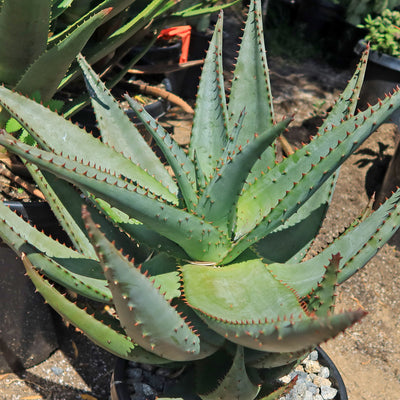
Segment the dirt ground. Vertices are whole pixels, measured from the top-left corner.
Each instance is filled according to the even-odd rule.
[[[375,258],[359,273],[340,287],[337,309],[362,308],[369,312],[363,321],[322,346],[336,363],[346,384],[350,400],[400,400],[400,366],[399,301],[400,297],[399,246],[394,239],[390,244],[385,245]],[[69,328],[64,330],[61,346],[47,361],[22,373],[0,375],[0,400],[79,399],[94,400],[107,400],[109,391],[108,384],[114,362],[113,358],[89,343],[86,339]],[[272,87],[275,100],[275,108],[278,119],[285,114],[295,114],[295,120],[287,136],[294,146],[314,132],[320,115],[331,105],[352,74],[350,70],[334,70],[323,64],[312,61],[292,65],[281,59],[271,59],[270,63]],[[317,247],[331,240],[362,211],[369,201],[368,195],[382,178],[380,171],[381,159],[370,155],[356,154],[343,164],[333,200],[320,236]],[[397,128],[389,123],[383,125],[361,148],[379,152],[379,142],[388,146],[384,154],[388,156],[393,153]],[[177,140],[182,143],[186,141],[191,118],[173,109],[165,119],[167,124],[174,130]]]

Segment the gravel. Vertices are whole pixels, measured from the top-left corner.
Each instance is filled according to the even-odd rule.
[[[332,382],[330,379],[330,369],[321,365],[318,360],[318,351],[312,351],[309,356],[288,375],[281,378],[281,383],[288,383],[297,376],[297,381],[291,392],[284,396],[280,397],[280,400],[335,400],[338,390],[332,386]]]
[[[297,376],[297,381],[291,392],[278,400],[335,400],[338,391],[333,386],[332,380],[330,378],[331,374],[329,368],[320,364],[317,351],[312,351],[309,356],[288,375],[284,376],[280,380],[283,384],[288,383]],[[176,371],[160,367],[156,367],[148,365],[129,362],[128,366],[126,382],[130,391],[131,400],[155,400],[159,394],[161,394],[165,385],[175,378],[173,375]]]

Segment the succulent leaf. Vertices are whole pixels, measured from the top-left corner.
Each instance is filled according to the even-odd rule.
[[[258,241],[255,245],[256,252],[270,263],[277,262],[300,262],[306,254],[309,247],[316,236],[321,226],[332,197],[339,173],[338,169],[335,174],[317,190],[315,194],[311,196],[307,202],[281,226],[264,238]],[[317,132],[321,135],[325,133],[327,128],[340,124],[341,120],[348,118],[355,112],[357,101],[365,74],[368,51],[365,51],[350,81]]]
[[[194,205],[197,201],[196,196],[196,175],[194,165],[183,150],[170,136],[157,121],[154,120],[142,105],[132,99],[128,96],[125,96],[128,102],[148,131],[152,136],[156,143],[163,153],[166,159],[173,171],[177,180],[180,190],[182,196],[188,209],[193,209]]]
[[[196,165],[202,172],[207,181],[213,174],[218,162],[222,155],[228,141],[227,126],[227,109],[225,95],[223,72],[222,49],[222,38],[223,34],[222,27],[222,14],[220,14],[208,51],[201,78],[198,92],[189,149],[189,154],[192,160],[196,160]]]
[[[111,10],[105,9],[96,14],[74,30],[72,33],[63,40],[41,54],[29,67],[15,86],[15,89],[22,92],[30,95],[37,91],[40,92],[42,101],[46,101],[50,99],[57,90],[59,84],[77,55],[85,45],[94,32],[96,28],[102,24],[104,19]]]
[[[0,81],[12,87],[17,83],[24,72],[46,49],[50,22],[51,8],[52,0],[10,0],[2,2],[0,12]]]
[[[231,368],[221,382],[217,389],[211,393],[204,395],[200,395],[201,399],[206,400],[228,400],[232,399],[245,400],[251,400],[255,399],[260,389],[259,386],[252,383],[247,375],[244,360],[244,352],[243,347],[237,346],[236,354],[233,360],[233,363]]]
[[[162,293],[162,288],[158,289],[150,279],[136,267],[126,260],[104,236],[94,224],[87,211],[83,211],[83,215],[89,234],[96,249],[111,291],[113,295],[113,300],[122,325],[130,337],[143,348],[164,358],[176,361],[183,361],[206,356],[200,354],[200,342],[199,338],[185,321],[169,303]]]
[[[267,266],[260,260],[255,259],[228,265],[222,268],[199,266],[195,269],[188,265],[182,267],[182,279],[184,283],[184,295],[187,302],[211,328],[233,342],[257,350],[276,352],[291,352],[305,350],[330,337],[334,336],[358,320],[364,315],[361,311],[352,312],[318,318],[307,313],[294,290],[274,278],[269,271]],[[200,284],[207,281],[207,286]]]
[[[84,74],[86,85],[91,96],[92,105],[96,114],[103,142],[122,154],[136,164],[160,181],[174,193],[177,193],[176,184],[159,159],[147,144],[135,125],[130,122],[129,118],[112,96],[108,89],[98,78],[90,66],[80,54],[77,58],[80,66]]]
[[[339,267],[338,284],[342,283],[366,264],[389,239],[394,234],[398,228],[400,223],[400,216],[397,210],[397,204],[400,198],[400,190],[397,190],[381,207],[356,225],[347,230],[315,257],[300,264],[270,264],[268,267],[275,277],[293,288],[301,297],[305,297],[321,280],[324,274],[325,270],[323,266],[328,264],[332,254],[340,253],[341,257]]]
[[[243,109],[244,105],[246,105],[247,118],[244,119],[240,137],[237,144],[243,145],[257,133],[259,134],[265,131],[273,125],[274,117],[267,61],[263,36],[261,5],[259,1],[250,1],[248,15],[236,64],[229,97],[228,114],[228,132],[230,132],[237,121]],[[264,171],[268,166],[272,166],[275,159],[275,155],[273,145],[263,155],[252,170],[252,175],[258,177],[260,171]]]
[[[311,196],[360,145],[364,140],[400,106],[400,92],[398,91],[376,105],[334,127],[329,133],[317,136],[307,145],[297,151],[263,175],[243,193],[238,202],[238,215],[236,233],[237,243],[225,261],[231,260],[246,248],[271,232],[283,223],[307,201]],[[248,216],[247,202],[253,197],[253,207],[251,216]],[[268,187],[268,192],[263,188]]]
[[[325,266],[326,271],[322,279],[317,288],[310,293],[307,297],[308,301],[307,306],[309,312],[318,316],[323,316],[333,312],[334,307],[336,287],[338,286],[338,279],[340,258],[341,258],[339,253],[332,256],[329,265]]]
[[[291,120],[289,119],[275,125],[261,134],[257,135],[245,145],[239,146],[215,174],[205,189],[200,198],[196,210],[197,214],[204,215],[207,221],[211,221],[229,234],[235,218],[235,212],[236,204],[243,188],[246,179],[255,163],[272,142],[287,126]]]
[[[85,296],[101,302],[111,302],[111,296],[110,292],[106,287],[106,282],[102,272],[101,267],[97,260],[86,258],[75,251],[64,246],[40,232],[29,224],[3,204],[0,202],[0,207],[2,218],[0,222],[0,232],[6,243],[20,256],[24,253],[29,260],[37,266],[47,276],[55,281],[60,283],[72,290]]]
[[[142,190],[141,194],[136,186],[127,182],[108,173],[91,167],[87,167],[78,162],[74,161],[31,147],[19,142],[4,132],[0,136],[0,143],[17,154],[40,167],[76,184],[94,194],[103,198],[148,226],[178,244],[193,258],[202,261],[218,261],[225,255],[229,246],[229,239],[220,231],[211,224],[196,216],[180,209],[151,197]]]
[[[228,101],[225,95],[222,70],[222,14],[218,20],[203,70],[189,149],[184,149],[132,98],[126,99],[158,146],[155,154],[107,90],[124,74],[122,69],[104,85],[81,55],[71,68],[59,88],[77,76],[77,63],[81,66],[99,123],[101,139],[97,139],[50,110],[4,87],[0,87],[0,106],[15,118],[13,133],[22,127],[37,143],[30,145],[0,130],[0,144],[23,159],[70,238],[74,248],[69,248],[38,231],[4,206],[0,204],[0,237],[22,257],[29,276],[48,302],[62,315],[104,348],[123,358],[156,364],[191,365],[179,390],[175,387],[167,394],[185,398],[187,391],[203,399],[276,399],[294,385],[294,381],[277,390],[275,384],[278,377],[289,372],[312,348],[349,327],[364,316],[363,310],[333,313],[335,287],[363,267],[400,226],[400,189],[376,211],[367,210],[334,241],[316,257],[304,260],[311,242],[317,235],[332,196],[340,166],[358,147],[400,104],[400,91],[394,92],[374,106],[354,116],[368,55],[364,53],[354,75],[311,142],[281,161],[275,158],[275,140],[287,127],[289,119],[275,123],[262,30],[261,0],[251,0],[248,15]],[[177,2],[170,0],[154,0],[138,5],[137,17],[125,22],[97,47],[85,48],[84,52],[91,63],[115,49],[150,22],[154,30],[185,15],[199,15],[212,9],[215,1]],[[84,16],[64,30],[48,39],[47,48],[32,71],[55,49],[69,53],[96,24],[105,22],[131,4],[132,0],[105,0],[90,10],[89,2],[84,4]],[[110,303],[116,316],[97,312],[92,315],[71,302],[51,286],[48,279],[102,304],[100,310],[105,311]],[[50,4],[56,14],[68,18],[66,7],[73,4],[56,0]],[[72,105],[72,110],[86,103],[84,97]],[[5,21],[0,7],[0,32]],[[116,60],[127,48],[114,56]]]
[[[61,315],[67,320],[72,322],[76,327],[80,329],[95,343],[106,350],[117,356],[139,362],[158,364],[166,364],[170,362],[144,350],[131,341],[133,340],[118,332],[88,314],[73,303],[68,300],[37,273],[28,259],[24,256],[23,259],[27,272],[37,289],[49,304]]]
[[[330,179],[322,185],[320,189],[289,218],[280,226],[261,240],[254,244],[253,249],[266,263],[293,263],[300,262],[305,257],[310,246],[314,240],[320,228],[325,216],[333,194],[336,181],[336,177]]]
[[[113,173],[117,173],[133,180],[153,191],[167,200],[173,202],[177,201],[175,196],[159,182],[145,171],[125,157],[89,134],[84,130],[73,124],[50,110],[43,107],[34,101],[19,95],[4,87],[0,87],[1,105],[16,119],[21,123],[24,127],[43,148],[53,151],[58,154],[84,164],[89,164]],[[57,135],[54,134],[54,126],[57,126]],[[25,122],[29,120],[29,126]]]
[[[87,237],[80,216],[81,210],[84,200],[79,192],[71,185],[65,181],[59,180],[55,176],[44,171],[40,171],[35,165],[26,162],[26,167],[34,179],[42,193],[43,193],[54,214],[55,215],[74,246],[76,250],[88,257],[92,258],[96,258],[96,254]],[[68,199],[68,201],[63,201],[60,199]]]

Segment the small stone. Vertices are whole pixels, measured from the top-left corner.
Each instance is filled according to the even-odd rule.
[[[309,382],[313,382],[316,376],[319,376],[313,373],[309,373],[308,375],[307,373],[306,381]]]
[[[305,392],[306,394],[307,387],[306,383],[303,381],[299,382],[299,380],[295,386],[295,390],[300,396],[304,396]]]
[[[324,366],[322,366],[320,371],[318,375],[323,378],[329,378],[330,374],[329,368]]]
[[[166,377],[170,377],[172,372],[171,369],[163,368],[158,368],[155,373],[157,374],[155,375]]]
[[[313,381],[314,384],[319,387],[326,386],[330,387],[331,385],[331,381],[329,379],[323,378],[317,375]]]
[[[307,390],[304,395],[303,398],[303,400],[313,400],[313,393],[311,393],[311,392]]]
[[[298,375],[298,373],[294,371],[293,371],[289,374],[290,380],[291,380]]]
[[[150,377],[149,375],[147,382],[156,392],[160,392],[163,390],[164,386],[165,378],[162,377],[158,375],[151,375]]]
[[[146,384],[143,384],[143,389],[142,387],[143,393],[146,397],[146,399],[151,400],[155,399],[157,395],[156,391],[150,386]]]
[[[285,375],[287,376],[282,376],[284,377],[280,378],[280,381],[284,384],[288,384],[291,380],[291,379],[290,375]]]
[[[52,366],[54,367],[51,367],[51,371],[56,375],[59,376],[63,374],[64,370],[61,368],[56,366]]]
[[[296,371],[304,371],[304,369],[302,365],[300,364],[296,366],[294,370],[294,371],[298,372]]]
[[[310,360],[306,363],[305,367],[305,371],[309,373],[317,373],[320,371],[321,367],[318,361]]]
[[[333,388],[334,387],[322,386],[321,389],[321,395],[323,399],[324,400],[330,400],[334,399],[337,393],[337,389]]]
[[[319,394],[319,388],[313,383],[308,383],[307,387],[307,391],[311,392],[314,395]]]
[[[311,352],[309,356],[309,359],[312,361],[317,361],[318,359],[318,352],[315,350]]]
[[[140,365],[136,362],[132,361],[128,361],[128,364],[129,368],[134,368],[139,366]]]
[[[317,394],[315,395],[313,400],[324,400],[322,396],[319,394]]]
[[[141,364],[140,366],[142,370],[149,372],[151,372],[156,368],[152,365],[148,364]]]
[[[133,386],[134,390],[134,394],[132,395],[131,396],[131,400],[155,400],[157,394],[149,385],[142,383],[134,383]]]
[[[297,382],[306,382],[308,378],[308,374],[307,373],[303,371],[299,371],[296,375],[297,375]]]
[[[127,371],[127,375],[132,381],[136,382],[140,382],[142,378],[142,370],[143,369],[135,367],[137,368],[129,368]]]

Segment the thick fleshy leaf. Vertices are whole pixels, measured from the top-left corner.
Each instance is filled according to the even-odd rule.
[[[29,67],[17,83],[15,89],[23,93],[31,95],[36,92],[40,93],[42,101],[47,101],[53,96],[62,80],[76,56],[82,49],[97,28],[112,9],[105,9],[96,14],[74,30],[69,36],[41,54]]]
[[[398,91],[376,105],[351,118],[324,134],[316,136],[311,142],[272,168],[244,191],[238,202],[238,216],[236,230],[236,236],[237,242],[231,253],[224,262],[232,260],[245,249],[270,233],[281,225],[307,201],[337,169],[371,134],[395,110],[400,107],[400,92]],[[248,207],[249,200],[253,207]]]
[[[121,154],[104,144],[100,140],[93,137],[88,133],[50,110],[31,100],[11,91],[4,87],[0,87],[0,104],[16,119],[21,123],[24,127],[43,148],[77,161],[109,172],[123,176],[159,195],[171,202],[178,202],[175,196],[157,180]],[[57,126],[57,135],[54,131],[54,126]],[[26,122],[29,121],[29,127]]]
[[[306,203],[302,205],[298,211],[276,230],[259,241],[254,245],[257,251],[268,263],[279,262],[300,262],[304,257],[309,247],[316,236],[322,224],[331,200],[339,173],[338,169],[333,176],[325,183],[321,187]],[[345,89],[318,130],[319,134],[328,133],[332,126],[340,124],[342,120],[348,118],[355,112],[358,98],[362,85],[365,73],[368,51],[364,52],[355,72]]]
[[[290,121],[290,118],[274,126],[251,139],[247,144],[236,148],[232,155],[222,164],[204,190],[199,200],[196,211],[199,215],[203,215],[207,221],[211,221],[229,234],[236,217],[236,205],[246,180],[253,166],[276,137],[286,128]],[[250,201],[247,206],[251,207]]]
[[[296,293],[290,288],[273,277],[265,264],[259,260],[255,259],[219,268],[187,265],[182,267],[182,276],[184,284],[184,294],[188,303],[211,328],[231,341],[240,345],[259,350],[274,352],[293,352],[307,349],[339,333],[360,319],[364,315],[363,311],[349,312],[332,316],[316,317],[308,314],[303,308]],[[206,286],[200,283],[207,282]]]
[[[143,106],[128,96],[125,97],[129,104],[135,112],[140,121],[141,121],[153,138],[165,157],[169,165],[172,169],[178,183],[180,189],[180,193],[185,201],[186,206],[189,210],[193,209],[194,205],[197,201],[196,192],[195,166],[194,165],[185,152],[175,141],[167,131],[147,112]]]
[[[0,14],[0,81],[10,87],[14,87],[28,67],[46,50],[50,21],[52,0],[4,0],[1,5]]]
[[[315,238],[320,228],[325,216],[332,197],[336,180],[336,176],[335,179],[331,179],[324,183],[318,191],[294,214],[282,225],[262,239],[255,243],[254,248],[257,253],[262,257],[266,263],[294,263],[302,261]]]
[[[43,273],[54,281],[58,282],[72,290],[92,299],[103,302],[111,302],[111,296],[110,292],[106,287],[106,281],[103,275],[99,262],[95,259],[88,258],[52,239],[36,229],[26,222],[2,203],[0,203],[1,216],[0,223],[0,234],[5,242],[20,256],[25,253],[27,258],[39,268]]]
[[[189,153],[192,159],[196,161],[197,166],[202,172],[207,180],[214,175],[214,171],[222,155],[228,141],[227,122],[227,110],[225,97],[222,56],[222,38],[223,34],[222,23],[222,14],[220,14],[207,54],[202,73],[198,92],[189,149]]]
[[[126,336],[114,330],[103,322],[98,320],[68,300],[37,273],[27,258],[23,256],[23,260],[28,274],[37,289],[45,299],[47,303],[53,307],[60,315],[82,331],[95,343],[106,350],[119,357],[138,362],[157,364],[166,364],[170,362],[142,349]]]
[[[146,142],[141,134],[126,114],[112,96],[108,89],[99,79],[90,66],[80,54],[78,60],[79,64],[82,69],[97,119],[103,142],[119,152],[153,176],[172,192],[177,193],[176,185],[164,166],[156,155]]]
[[[336,293],[336,289],[338,285],[338,279],[340,259],[341,258],[339,253],[332,256],[332,258],[329,263],[325,268],[325,273],[322,278],[321,282],[319,282],[318,287],[313,290],[304,301],[307,301],[307,307],[309,312],[318,316],[322,316],[333,313]]]
[[[81,218],[77,218],[78,214],[80,217],[81,208],[85,201],[77,190],[67,182],[56,178],[54,175],[40,171],[34,164],[26,163],[26,167],[41,191],[44,195],[54,214],[60,223],[61,226],[67,234],[76,250],[88,257],[96,258],[95,252],[86,235]]]
[[[339,284],[347,279],[364,266],[393,235],[400,225],[400,216],[397,205],[400,198],[400,188],[377,210],[357,224],[352,226],[341,235],[329,246],[312,259],[299,264],[270,264],[268,267],[276,278],[290,286],[302,297],[306,296],[321,280],[325,272],[324,265],[328,265],[329,261],[333,254],[340,253],[341,257],[339,267],[338,282]]]
[[[206,349],[204,355],[201,347],[199,338],[189,325],[164,296],[162,287],[158,289],[149,277],[138,268],[124,258],[111,243],[107,241],[101,232],[92,221],[88,212],[84,210],[83,215],[87,228],[93,244],[96,249],[111,291],[113,295],[113,300],[122,325],[129,336],[143,348],[161,357],[176,361],[183,361],[202,358],[208,355]],[[216,351],[211,348],[211,352]]]
[[[0,143],[10,150],[42,168],[51,172],[79,186],[95,195],[103,198],[132,217],[142,222],[149,228],[164,236],[178,244],[193,258],[201,261],[216,262],[225,255],[230,245],[229,238],[211,224],[196,216],[167,203],[159,200],[130,183],[106,172],[92,167],[87,167],[79,162],[74,161],[25,145],[3,131],[0,135]]]
[[[244,359],[244,352],[243,347],[237,346],[236,354],[233,360],[233,363],[231,368],[219,384],[216,390],[205,395],[199,395],[202,400],[229,400],[233,399],[242,400],[251,400],[255,399],[260,389],[260,387],[251,382],[247,374]]]
[[[257,1],[251,1],[249,5],[249,9],[240,49],[235,69],[229,98],[228,113],[229,122],[228,127],[228,132],[230,132],[237,121],[245,105],[246,108],[247,118],[244,119],[239,140],[237,145],[243,145],[257,133],[264,132],[273,125],[274,117],[268,68],[263,36],[261,3]],[[253,177],[258,177],[261,171],[265,171],[268,166],[272,166],[275,160],[274,149],[272,145],[263,155],[260,161],[257,162],[252,171]]]

